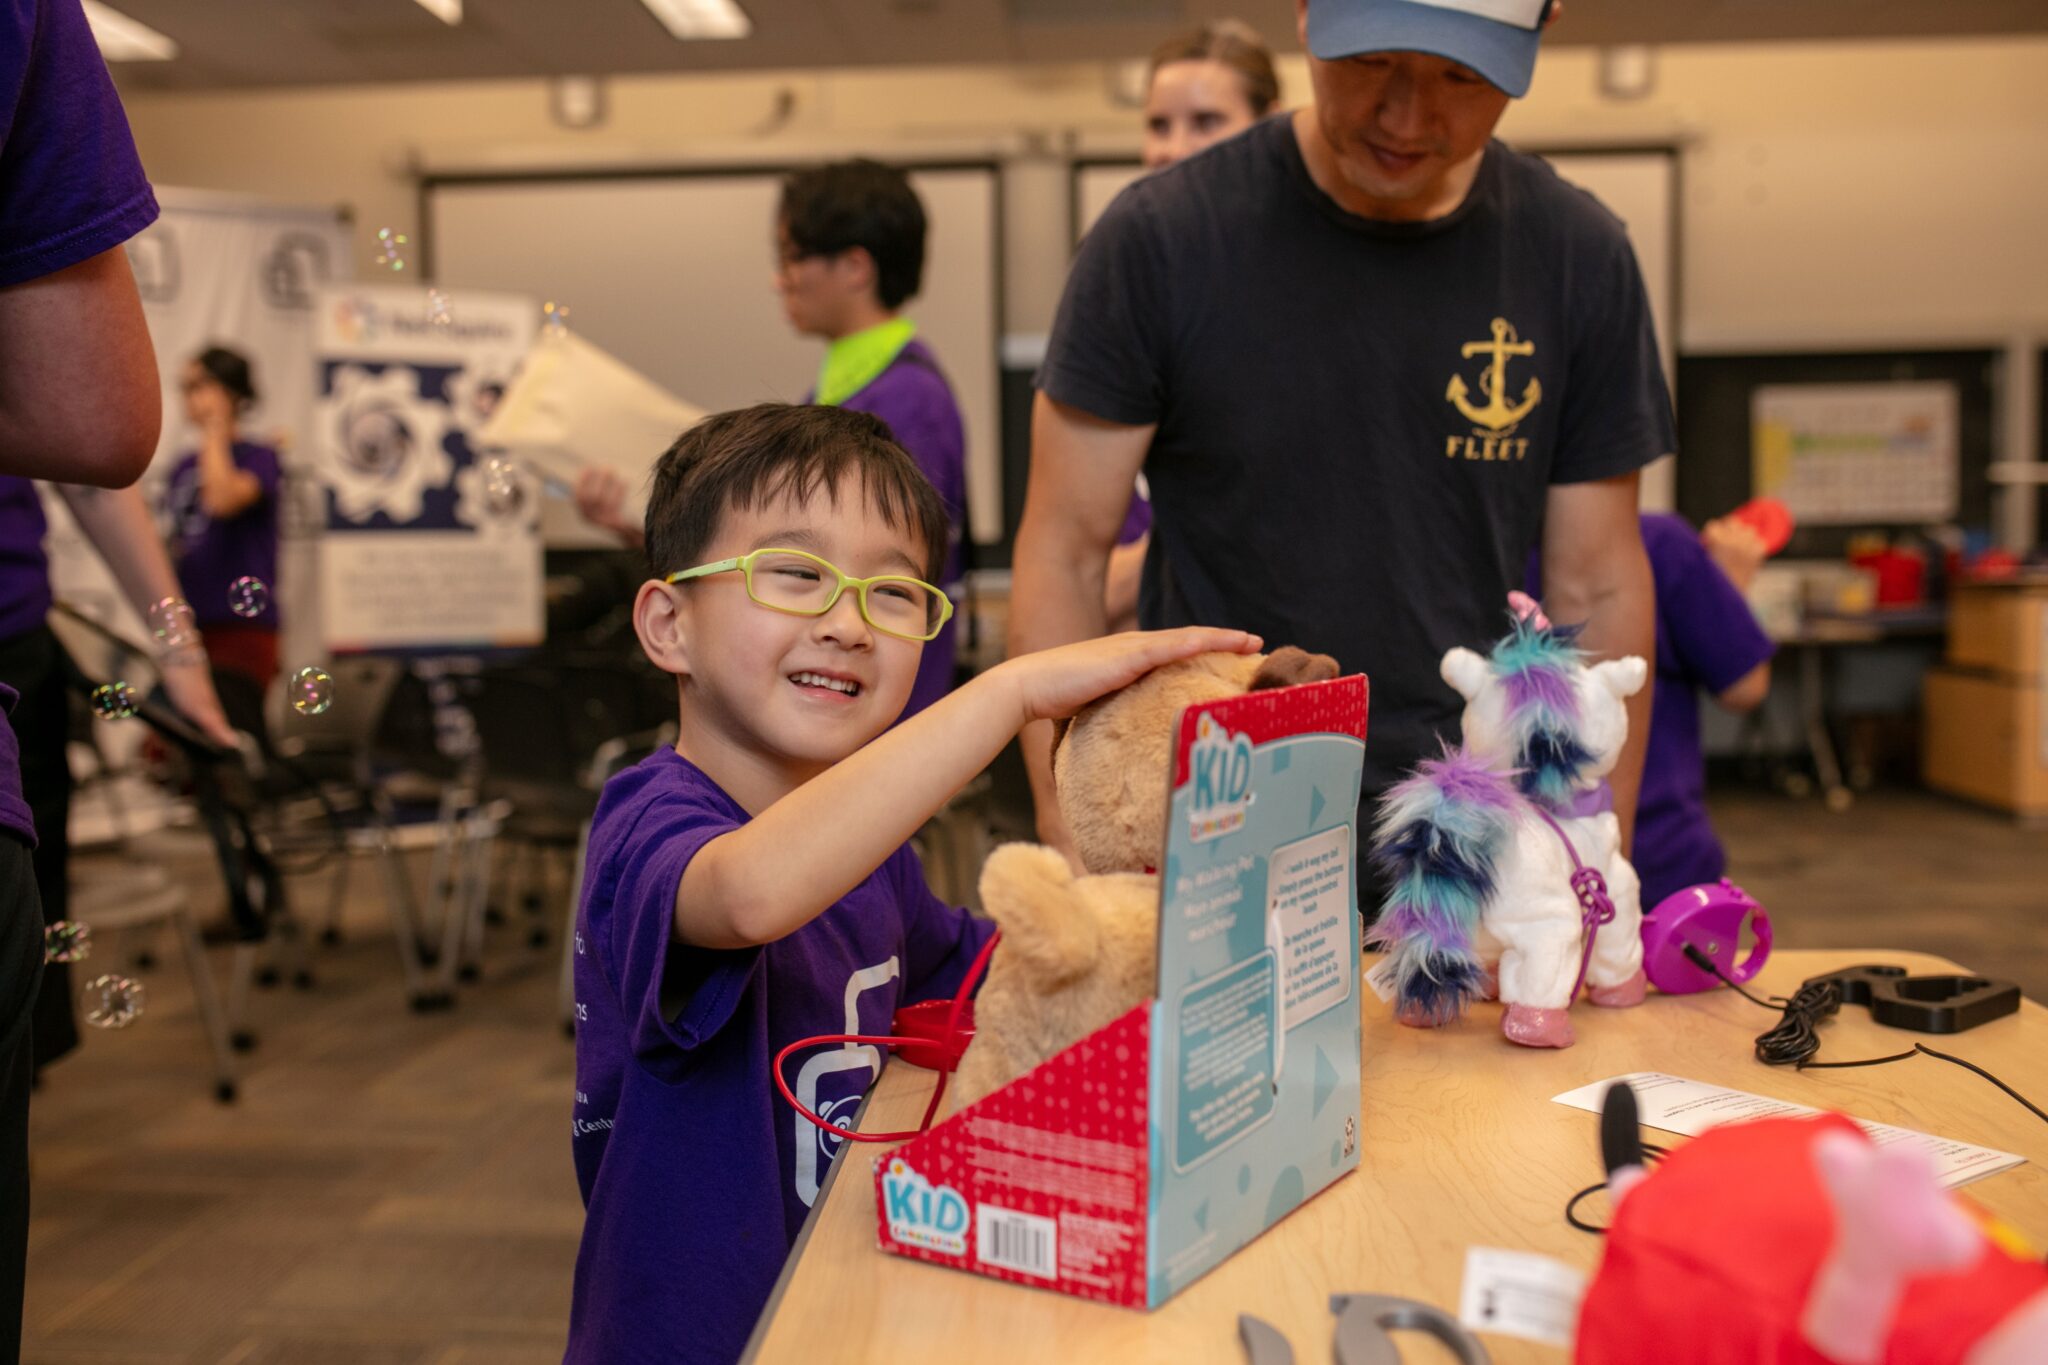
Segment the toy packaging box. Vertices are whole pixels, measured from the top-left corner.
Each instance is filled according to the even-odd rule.
[[[1354,868],[1368,701],[1367,679],[1357,676],[1242,695],[1185,709],[1178,720],[1160,911],[1156,996],[874,1163],[880,1246],[898,1254],[1127,1307],[1155,1308],[1357,1165],[1360,1097],[1359,926]]]

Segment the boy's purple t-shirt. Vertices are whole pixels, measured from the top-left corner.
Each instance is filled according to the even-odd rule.
[[[962,607],[959,590],[963,578],[966,512],[964,423],[952,390],[928,347],[914,338],[878,377],[843,402],[844,407],[882,418],[937,490],[947,510],[952,533],[951,544],[939,586],[954,598],[956,611]],[[957,613],[934,639],[925,644],[913,690],[901,716],[908,718],[946,694],[952,686],[959,620]]]
[[[114,248],[154,221],[159,210],[107,71],[78,0],[0,0],[0,288],[62,271]],[[43,529],[39,505],[30,516],[20,495],[35,496],[24,480],[9,479],[5,520],[0,522],[0,600],[12,635],[17,622],[39,623],[48,603],[48,582],[40,548]],[[35,834],[20,788],[18,744],[8,723],[0,718],[0,827],[32,842]],[[11,689],[0,689],[0,712],[12,708]]]
[[[275,450],[259,444],[237,441],[231,449],[236,466],[255,475],[262,489],[260,498],[234,518],[219,521],[208,514],[200,503],[197,453],[187,453],[175,464],[165,486],[168,537],[182,590],[200,626],[252,625],[279,630],[277,578],[279,523],[280,460]],[[242,577],[255,577],[269,590],[262,610],[253,617],[241,617],[231,608],[230,586]]]
[[[842,1140],[815,1129],[779,1097],[769,1071],[777,1053],[792,1042],[822,1034],[888,1034],[898,1006],[951,995],[994,926],[938,901],[927,888],[916,855],[906,846],[814,921],[774,944],[743,950],[705,950],[678,944],[672,934],[675,895],[688,862],[707,842],[746,823],[748,815],[702,771],[671,750],[662,750],[608,782],[593,820],[575,942],[576,1081],[571,1144],[587,1214],[575,1275],[566,1365],[735,1361],[741,1352]],[[880,1067],[876,1050],[833,1044],[794,1054],[784,1070],[792,1090],[821,1116],[846,1125]]]
[[[1775,649],[1743,597],[1707,553],[1690,524],[1674,514],[1646,513],[1641,516],[1642,537],[1654,580],[1657,624],[1656,667],[1652,722],[1639,797],[1632,862],[1641,879],[1643,908],[1647,911],[1670,894],[1723,876],[1727,860],[1707,813],[1698,690],[1717,695],[1774,655]],[[1541,597],[1540,566],[1532,554],[1527,577],[1531,594]]]

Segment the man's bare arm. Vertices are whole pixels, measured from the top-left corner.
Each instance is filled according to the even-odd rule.
[[[125,252],[115,248],[66,269],[0,290],[0,472],[75,484],[120,488],[139,479],[154,452],[161,422],[161,393],[152,344]]]
[[[1638,508],[1638,476],[1632,473],[1605,480],[1551,486],[1547,495],[1542,552],[1542,577],[1547,615],[1561,623],[1586,622],[1583,646],[1597,659],[1636,655],[1655,666],[1655,593],[1648,560],[1642,544]],[[1632,848],[1634,822],[1651,719],[1653,687],[1646,686],[1628,701],[1629,739],[1610,778],[1625,851]]]
[[[1008,645],[1010,657],[1104,634],[1104,592],[1108,562],[1155,428],[1114,424],[1040,394],[1034,403],[1029,488],[1014,553]],[[1036,804],[1039,838],[1052,846],[1072,850],[1053,798],[1050,761],[1051,725],[1036,721],[1025,729],[1021,740]]]

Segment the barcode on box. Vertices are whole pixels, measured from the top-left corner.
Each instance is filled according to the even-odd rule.
[[[984,1204],[978,1206],[976,1255],[979,1261],[988,1265],[1047,1279],[1057,1278],[1057,1225],[1052,1219]]]

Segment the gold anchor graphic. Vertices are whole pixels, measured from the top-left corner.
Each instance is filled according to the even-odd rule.
[[[1531,377],[1519,404],[1510,405],[1504,401],[1506,382],[1505,370],[1508,356],[1533,356],[1535,343],[1519,341],[1514,327],[1503,318],[1496,317],[1491,324],[1492,342],[1470,342],[1462,345],[1461,354],[1467,358],[1484,354],[1492,357],[1479,379],[1488,400],[1484,407],[1473,406],[1468,400],[1469,389],[1461,376],[1453,374],[1445,397],[1472,423],[1496,432],[1516,426],[1541,400],[1541,387],[1537,378]]]

